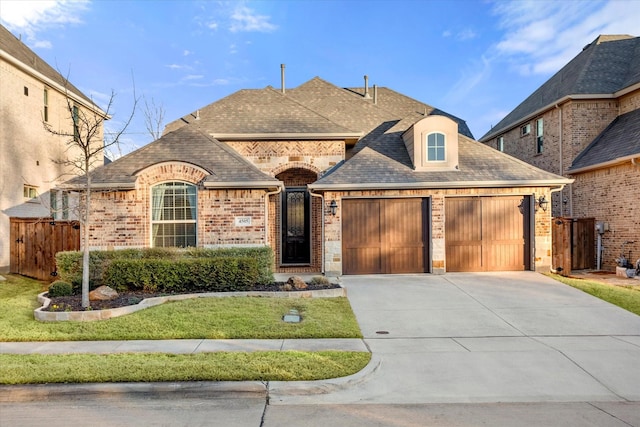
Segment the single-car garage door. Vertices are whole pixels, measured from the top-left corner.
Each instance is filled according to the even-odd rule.
[[[346,199],[342,201],[343,247],[343,274],[410,273],[416,273],[428,271],[428,230],[428,199],[414,198],[405,199]]]
[[[505,271],[526,270],[530,267],[529,196],[519,196],[513,197],[497,196],[495,197],[454,197],[445,199],[445,222],[446,270],[450,272],[479,271]]]

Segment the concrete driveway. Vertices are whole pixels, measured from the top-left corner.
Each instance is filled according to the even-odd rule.
[[[640,317],[534,272],[504,273],[449,273],[445,275],[377,275],[344,277],[343,282],[368,346],[374,355],[375,370],[350,387],[319,395],[299,396],[289,391],[280,393],[275,383],[271,393],[271,404],[336,404],[365,403],[398,404],[506,402],[640,402]]]

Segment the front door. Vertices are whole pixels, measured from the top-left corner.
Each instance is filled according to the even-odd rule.
[[[304,188],[289,188],[284,191],[282,214],[282,264],[310,264],[310,199],[308,191]]]

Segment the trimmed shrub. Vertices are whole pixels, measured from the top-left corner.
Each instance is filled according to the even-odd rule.
[[[328,286],[331,284],[329,280],[324,276],[314,276],[310,281],[311,286],[312,285],[319,286]]]
[[[54,297],[69,296],[73,295],[73,287],[71,283],[60,280],[52,282],[48,289],[48,294],[50,297]]]

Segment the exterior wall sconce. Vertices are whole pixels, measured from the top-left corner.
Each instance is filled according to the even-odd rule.
[[[549,203],[546,199],[544,195],[543,195],[539,197],[536,202],[537,207],[541,208],[545,213],[547,211],[548,203]]]
[[[330,208],[330,212],[332,216],[335,216],[337,212],[337,208],[338,206],[336,200],[332,200],[330,203],[329,208]]]

